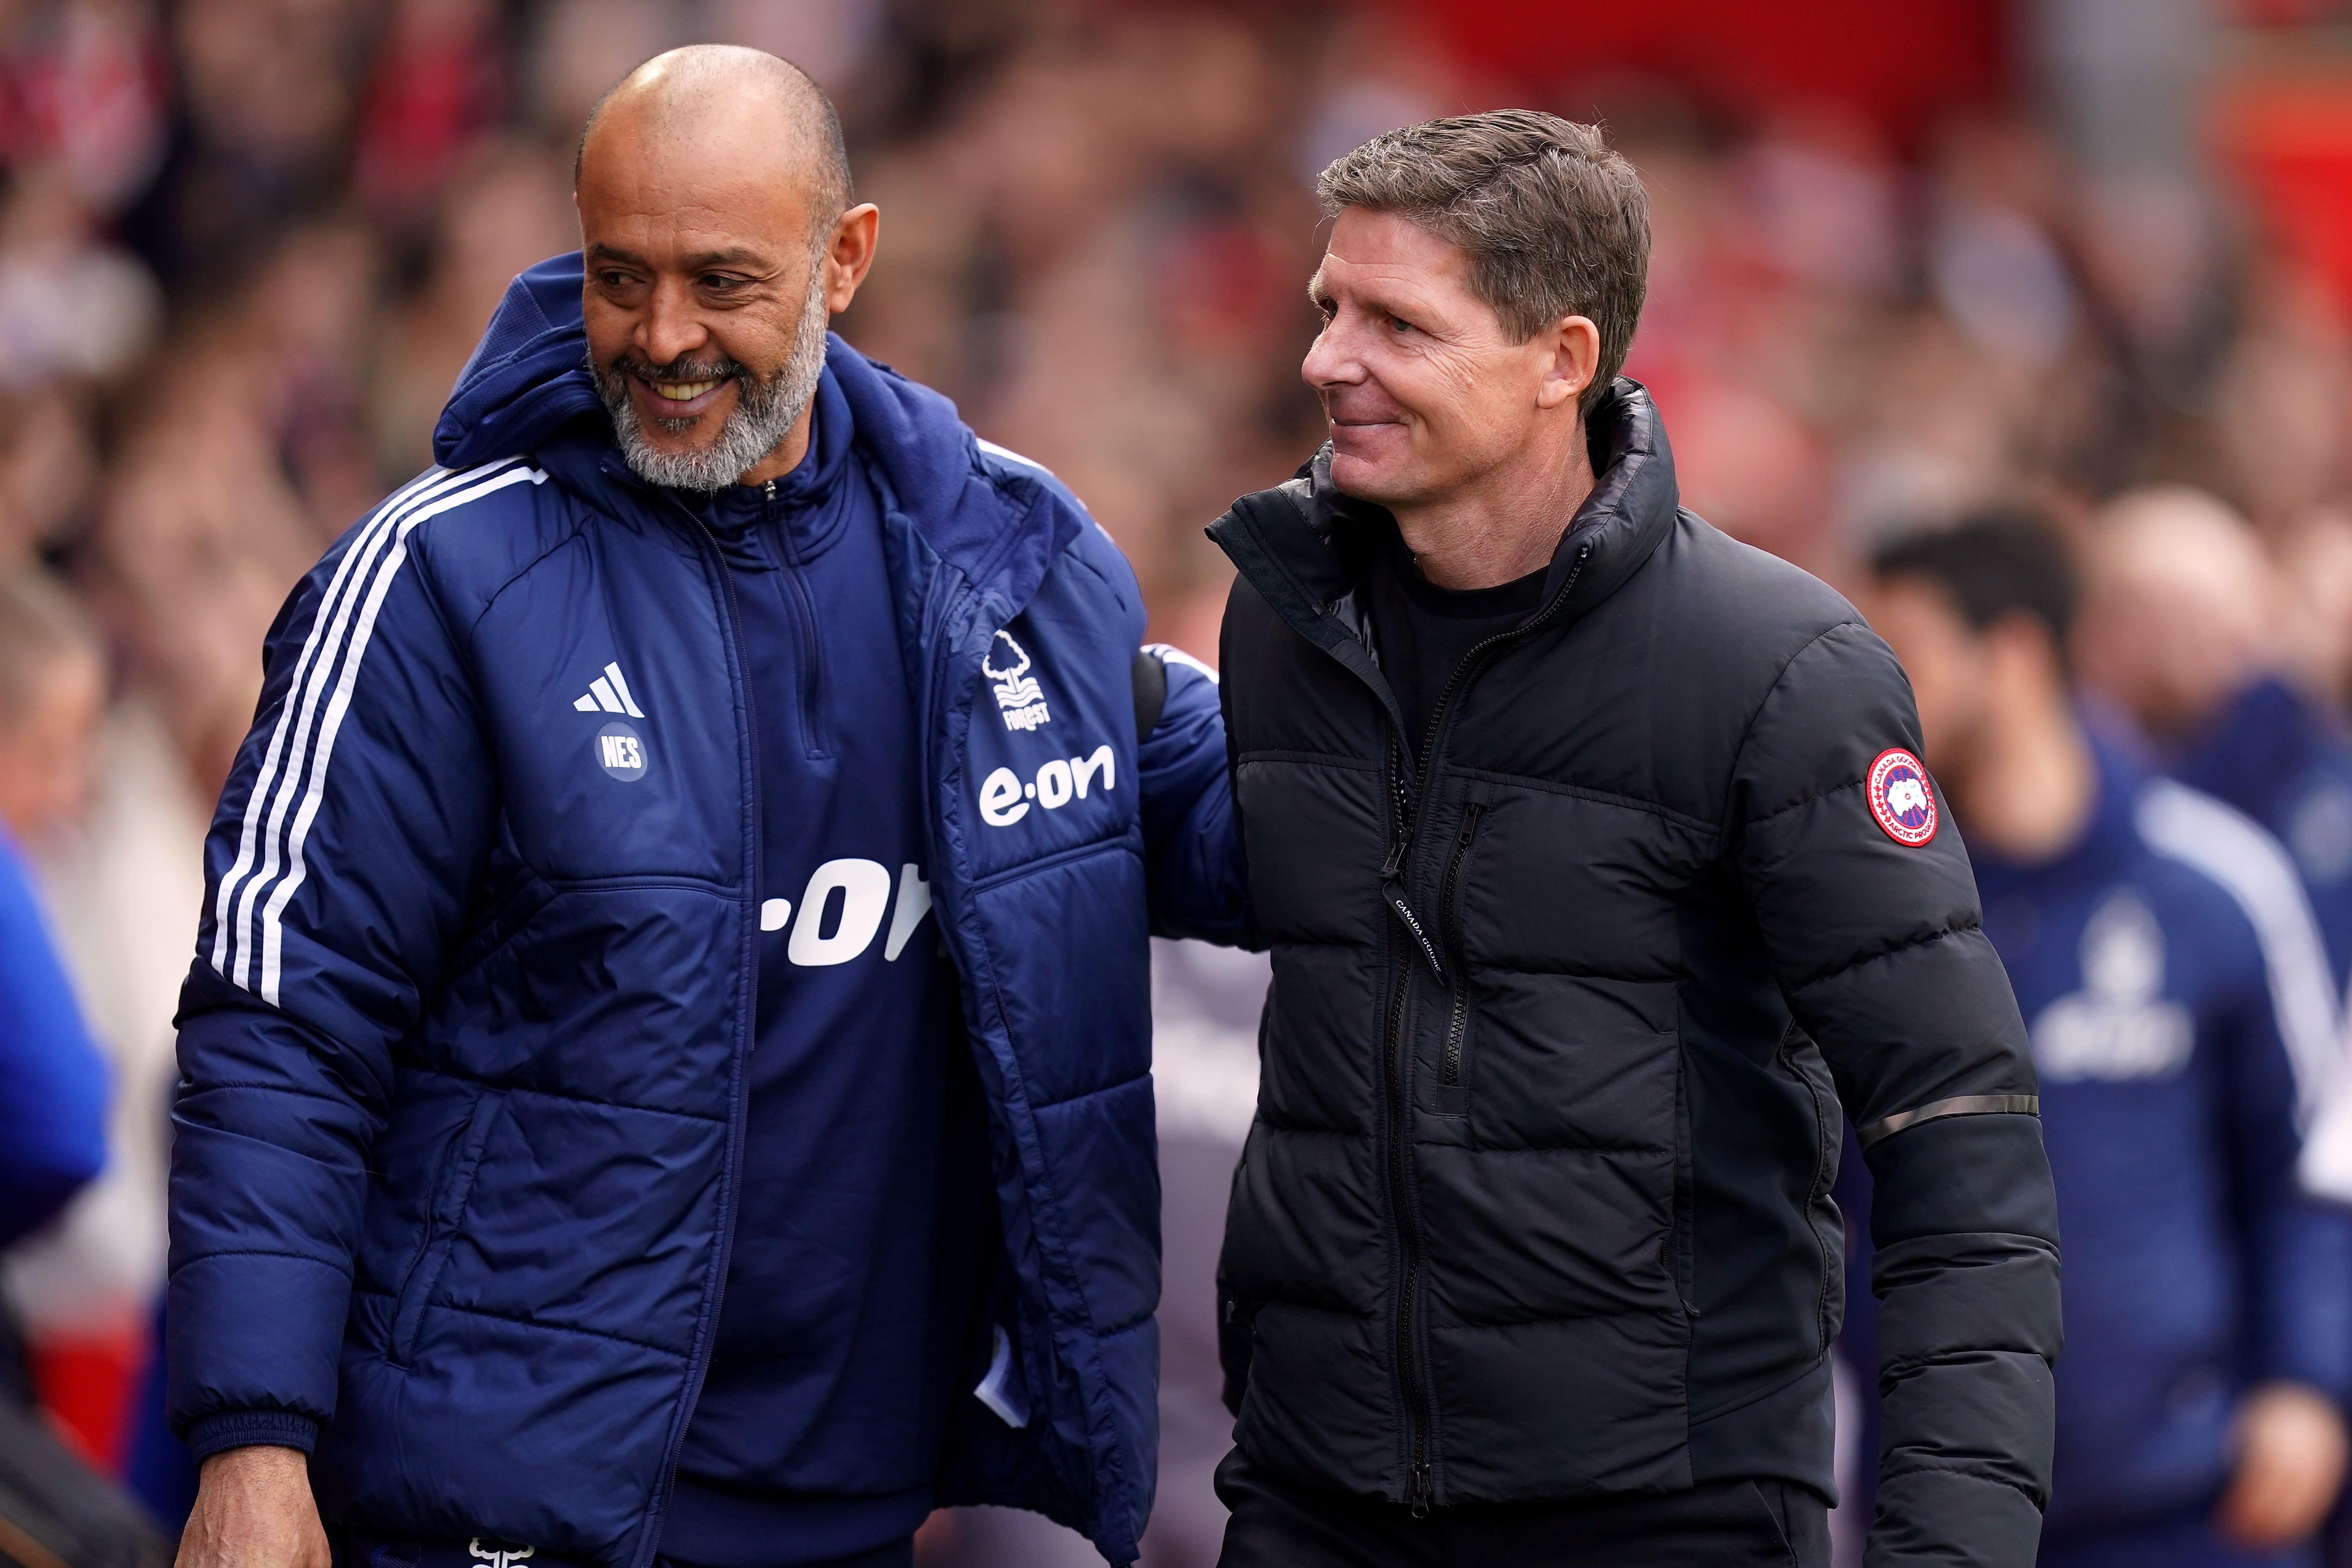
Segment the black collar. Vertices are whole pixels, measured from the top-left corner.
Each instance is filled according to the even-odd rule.
[[[1291,482],[1242,498],[1207,531],[1275,609],[1311,640],[1328,647],[1354,635],[1339,610],[1369,571],[1380,541],[1396,526],[1384,508],[1341,494],[1330,481],[1330,447],[1327,444]],[[1585,559],[1570,604],[1559,606],[1559,619],[1572,620],[1609,596],[1648,560],[1670,529],[1680,505],[1671,451],[1654,403],[1642,384],[1621,375],[1586,417],[1597,482],[1564,531],[1546,577],[1543,603],[1557,595],[1580,552]]]

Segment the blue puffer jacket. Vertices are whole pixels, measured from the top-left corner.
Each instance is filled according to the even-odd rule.
[[[208,840],[209,898],[182,1016],[170,1303],[173,1423],[200,1453],[255,1441],[308,1447],[327,1517],[385,1536],[528,1542],[546,1559],[641,1568],[656,1551],[676,1458],[704,1371],[731,1243],[755,985],[757,781],[728,573],[688,511],[628,475],[584,370],[577,255],[541,264],[512,287],[442,420],[434,468],[345,535],[292,595],[267,641],[265,694]],[[929,888],[991,1107],[1003,1243],[990,1322],[975,1325],[972,1384],[1002,1328],[1012,1350],[1006,1419],[968,1399],[951,1423],[940,1500],[1030,1507],[1086,1531],[1114,1563],[1135,1557],[1155,1475],[1157,1217],[1146,932],[1233,936],[1244,921],[1214,686],[1172,663],[1159,724],[1139,745],[1132,667],[1144,616],[1127,563],[1065,489],[1035,465],[976,441],[948,404],[835,341],[828,355],[885,496],[887,543],[930,803]]]

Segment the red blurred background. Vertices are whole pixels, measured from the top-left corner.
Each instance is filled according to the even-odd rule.
[[[100,1464],[122,1464],[163,1259],[160,1188],[174,994],[201,891],[195,846],[257,688],[259,636],[294,577],[383,490],[425,462],[437,405],[509,276],[572,243],[570,149],[593,99],[641,58],[694,38],[755,43],[803,63],[837,96],[861,192],[884,208],[881,262],[843,330],[863,348],[951,393],[978,429],[1060,471],[1133,558],[1160,637],[1209,656],[1229,569],[1199,533],[1234,495],[1285,478],[1319,438],[1296,365],[1311,330],[1301,290],[1319,243],[1311,178],[1325,161],[1396,123],[1511,102],[1604,120],[1651,184],[1657,237],[1651,300],[1630,368],[1659,394],[1692,505],[1719,525],[1838,580],[1871,538],[2000,497],[2030,496],[2063,518],[2141,480],[2189,479],[2235,502],[2294,573],[2295,636],[2310,682],[2341,699],[2352,677],[2352,6],[2336,0],[1689,0],[1234,5],[1068,0],[0,0],[0,568],[37,566],[70,584],[106,630],[113,689],[87,811],[35,848],[63,947],[121,1085],[113,1169],[58,1228],[0,1264],[49,1410]]]

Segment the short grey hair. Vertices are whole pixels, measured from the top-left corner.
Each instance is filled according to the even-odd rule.
[[[1353,207],[1400,216],[1468,253],[1472,290],[1521,342],[1566,315],[1587,315],[1600,330],[1597,374],[1580,399],[1580,414],[1589,411],[1623,366],[1645,296],[1650,237],[1648,195],[1631,163],[1609,146],[1600,128],[1535,110],[1504,110],[1432,121],[1386,132],[1331,163],[1318,179],[1317,193],[1328,215]]]

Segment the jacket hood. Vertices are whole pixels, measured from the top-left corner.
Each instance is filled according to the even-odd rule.
[[[1047,506],[1048,482],[1024,472],[983,469],[975,438],[949,399],[866,358],[829,332],[826,363],[850,408],[856,441],[885,489],[887,507],[908,516],[929,546],[973,579],[1018,603],[1085,523],[1076,506]],[[596,449],[589,463],[549,462],[559,480],[582,485],[617,481],[644,490],[619,461],[611,427],[589,369],[582,306],[583,258],[578,250],[538,263],[513,279],[436,425],[435,460],[456,469],[583,440]]]
[[[435,460],[446,468],[464,468],[539,448],[572,420],[591,416],[603,422],[603,408],[587,364],[581,297],[583,272],[581,253],[576,251],[539,263],[514,278],[459,377],[435,428]]]
[[[1606,598],[1643,564],[1664,537],[1680,506],[1672,455],[1654,402],[1642,384],[1621,375],[1596,403],[1587,418],[1587,439],[1597,482],[1563,532],[1545,582],[1546,603],[1559,591],[1578,554],[1586,556],[1568,614],[1578,614]],[[1384,508],[1341,494],[1330,479],[1331,449],[1327,443],[1297,478],[1276,489],[1243,498],[1208,531],[1285,617],[1300,626],[1330,616],[1368,569],[1375,531],[1395,526]]]

